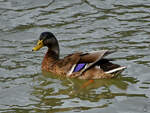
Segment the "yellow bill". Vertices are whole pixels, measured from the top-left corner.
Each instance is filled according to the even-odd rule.
[[[38,40],[37,45],[31,50],[33,51],[37,51],[44,46],[43,41],[44,40]]]

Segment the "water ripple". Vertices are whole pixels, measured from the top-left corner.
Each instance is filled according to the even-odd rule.
[[[150,112],[150,103],[148,99],[150,96],[149,90],[150,86],[149,71],[150,64],[149,59],[150,52],[149,47],[150,43],[149,38],[150,29],[149,28],[150,22],[149,18],[150,18],[149,14],[150,2],[147,0],[142,1],[140,0],[130,0],[126,1],[122,0],[105,0],[101,1],[97,0],[52,0],[35,0],[37,1],[29,0],[0,0],[0,49],[0,73],[1,71],[0,80],[0,112],[69,112],[104,112],[111,113],[112,109],[117,112],[132,112],[141,113],[145,111]],[[97,80],[85,88],[81,88],[86,81],[62,78],[55,76],[53,76],[49,73],[41,73],[41,62],[46,51],[46,47],[35,53],[31,51],[33,46],[35,45],[42,31],[49,31],[54,33],[59,41],[61,54],[61,57],[76,51],[90,51],[106,49],[117,51],[107,57],[114,58],[114,62],[128,67],[118,79],[104,80]]]

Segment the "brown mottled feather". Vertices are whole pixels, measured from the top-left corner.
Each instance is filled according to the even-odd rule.
[[[57,57],[53,57],[56,55],[51,51],[49,49],[45,56],[42,63],[42,69],[59,75],[66,76],[73,78],[86,79],[94,79],[107,78],[111,78],[115,76],[112,74],[107,74],[104,72],[121,66],[112,63],[108,60],[102,58],[106,55],[111,52],[109,52],[106,50],[96,52],[88,53],[76,52],[78,53],[71,54],[67,56],[63,59],[57,59]],[[67,75],[69,70],[71,70],[72,66],[79,63],[89,63],[89,65],[84,69],[78,72],[74,72],[70,75]],[[100,65],[101,68],[96,68],[95,65]]]

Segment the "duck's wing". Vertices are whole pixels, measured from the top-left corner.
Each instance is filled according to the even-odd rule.
[[[109,74],[116,72],[117,72],[124,69],[126,67],[121,67],[120,65],[111,63],[110,60],[111,59],[105,59],[104,57],[114,52],[115,51],[102,50],[100,51],[95,51],[87,53],[81,53],[83,52],[77,53],[76,53],[69,55],[63,59],[58,62],[57,63],[58,67],[59,65],[59,70],[61,70],[68,76],[72,76],[70,75],[75,74],[75,76],[80,76],[85,72],[96,66],[103,71]]]
[[[99,68],[100,68],[105,72],[109,73],[116,72],[114,71],[116,70],[112,71],[109,70],[117,69],[116,71],[119,69],[116,68],[122,67],[120,65],[111,63],[111,60],[113,59],[105,59],[104,57],[116,51],[103,50],[99,51],[95,51],[87,53],[80,53],[80,56],[79,54],[78,58],[76,56],[76,60],[77,59],[79,60],[76,62],[75,63],[72,67],[68,74],[70,75],[71,74],[74,72],[80,72],[80,75],[91,68],[95,66],[99,66]],[[120,68],[119,71],[121,69],[123,68]]]
[[[81,55],[80,62],[94,63],[93,64],[106,56],[116,51],[100,50],[102,51],[95,51],[87,53],[81,54],[80,57]]]
[[[116,51],[102,50],[100,51],[96,51],[89,53],[83,54],[80,59],[79,63],[82,62],[88,63],[88,65],[80,71],[80,75],[93,67],[97,67],[103,71],[104,72],[108,74],[119,73],[124,69],[126,68],[125,66],[121,66],[117,64],[115,64],[111,62],[112,60],[113,59],[109,59],[103,58],[106,56]]]
[[[100,51],[94,51],[89,53],[83,54],[82,54],[79,62],[82,62],[89,63],[89,64],[86,68],[81,71],[81,73],[82,73],[95,65],[98,65],[98,62],[106,56],[114,52],[115,51],[102,50]]]

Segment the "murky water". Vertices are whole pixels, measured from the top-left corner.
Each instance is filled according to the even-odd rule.
[[[25,113],[30,112],[63,112],[70,113],[74,112],[97,113],[103,112],[104,113],[150,113],[150,35],[150,0],[0,0],[0,112],[5,112],[9,113],[16,112],[20,113],[25,112]],[[41,61],[47,48],[42,49],[36,53],[31,51],[32,47],[34,46],[39,36],[39,34],[44,31],[50,31],[55,34],[59,41],[61,49],[61,57],[76,51],[89,51],[107,49],[116,50],[117,52],[109,56],[117,60],[114,62],[128,67],[119,78],[107,80],[96,80],[86,87],[82,85],[88,81],[84,80],[79,80],[55,77],[47,73],[42,73],[40,69]]]

